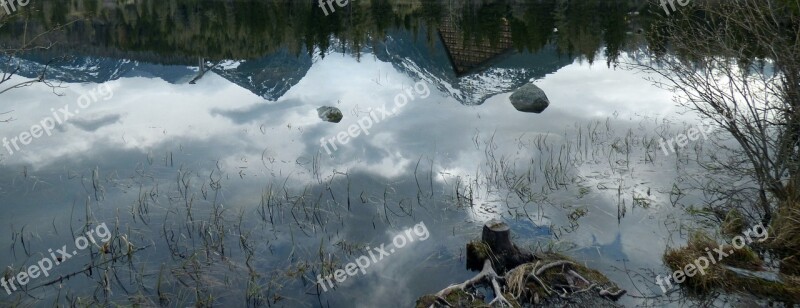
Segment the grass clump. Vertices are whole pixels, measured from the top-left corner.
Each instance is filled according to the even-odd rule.
[[[752,270],[760,270],[763,263],[753,251],[747,247],[737,249],[731,245],[723,245],[721,250],[730,255],[719,260],[714,250],[720,247],[716,241],[703,231],[695,231],[690,234],[686,247],[668,248],[663,257],[663,261],[672,271],[685,270],[687,266],[693,264],[702,258],[708,260],[708,267],[701,272],[697,272],[693,277],[686,276],[685,280],[681,285],[696,293],[705,293],[714,288],[723,287],[730,287],[728,277],[730,272],[722,266],[723,264]]]
[[[721,258],[714,250],[720,247],[718,242],[702,231],[696,231],[691,233],[688,241],[685,247],[667,249],[663,257],[664,262],[672,271],[685,270],[687,265],[694,264],[701,258],[709,260],[707,268],[703,270],[704,274],[698,271],[692,277],[684,276],[685,280],[679,284],[692,294],[699,295],[706,294],[715,289],[720,289],[730,292],[744,292],[788,302],[800,303],[800,279],[794,276],[780,275],[781,282],[767,280],[760,278],[740,275],[724,267],[726,265],[732,267],[753,271],[760,271],[764,269],[764,263],[756,252],[746,246],[739,249],[727,244],[721,246],[723,252],[729,255]]]
[[[739,235],[744,231],[747,226],[746,221],[743,214],[739,210],[735,209],[731,209],[726,215],[722,223],[720,228],[720,232],[724,235],[729,237],[733,237]]]
[[[769,247],[773,251],[780,257],[780,273],[788,275],[800,276],[800,202],[797,197],[792,199],[796,201],[790,201],[784,203],[780,206],[777,214],[771,225]]]

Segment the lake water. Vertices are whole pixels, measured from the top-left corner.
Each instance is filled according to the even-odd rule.
[[[696,123],[696,117],[674,106],[671,93],[653,86],[645,74],[626,65],[647,58],[637,7],[620,5],[595,19],[581,15],[596,8],[580,6],[566,10],[554,2],[475,5],[459,17],[465,24],[430,15],[453,8],[440,4],[394,1],[336,11],[325,17],[316,6],[271,2],[134,3],[126,5],[73,0],[68,7],[46,1],[20,9],[42,9],[29,18],[39,26],[81,15],[89,19],[53,36],[65,42],[48,51],[17,56],[21,71],[9,83],[23,82],[35,76],[52,57],[68,55],[48,69],[56,89],[40,84],[13,90],[0,96],[2,137],[18,138],[47,119],[60,118],[50,133],[0,150],[0,203],[3,207],[0,263],[16,269],[32,265],[64,245],[73,248],[74,237],[105,222],[115,236],[108,247],[92,245],[28,284],[29,291],[0,296],[0,303],[30,306],[81,304],[100,305],[137,303],[155,305],[390,307],[411,305],[419,297],[474,276],[465,269],[465,243],[480,237],[482,223],[494,218],[508,222],[518,244],[533,249],[556,249],[603,273],[629,293],[618,302],[624,306],[678,304],[663,296],[653,277],[668,272],[661,259],[666,246],[685,242],[680,232],[687,207],[700,202],[702,195],[694,188],[701,177],[689,158],[706,150],[700,141],[667,156],[657,142]],[[413,241],[326,291],[316,285],[319,273],[332,273],[422,223],[430,237]],[[540,114],[517,111],[508,97],[528,81],[543,89],[551,104]],[[478,49],[453,44],[446,36],[455,27],[454,37],[469,34],[473,22],[487,43]],[[340,123],[322,122],[316,108],[334,106],[344,114]],[[92,261],[101,266],[59,281],[58,277],[81,271]],[[14,23],[4,38],[12,42],[21,27]],[[492,42],[506,34],[514,36],[510,43]],[[200,77],[198,63],[212,68]],[[97,253],[107,248],[116,254]]]

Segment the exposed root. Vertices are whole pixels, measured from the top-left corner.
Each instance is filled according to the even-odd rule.
[[[626,290],[619,290],[615,292],[611,292],[606,289],[601,289],[598,294],[603,297],[605,297],[615,301],[625,294],[626,294]]]
[[[605,305],[608,300],[617,300],[627,292],[618,289],[615,284],[601,273],[581,265],[565,256],[554,253],[543,253],[536,256],[518,247],[510,241],[510,231],[502,222],[489,222],[484,227],[483,240],[471,242],[467,246],[467,268],[473,270],[481,269],[477,275],[461,283],[451,285],[434,294],[426,295],[418,299],[416,307],[422,308],[447,307],[485,307],[487,303],[483,300],[483,288],[490,289],[495,296],[487,305],[491,306],[516,307],[551,303],[557,305],[579,301],[583,306]]]
[[[540,266],[541,261],[523,264],[508,271],[505,276],[499,276],[492,266],[491,259],[484,260],[483,269],[476,276],[459,284],[452,285],[440,291],[434,295],[436,300],[427,307],[447,307],[462,306],[448,301],[448,295],[461,290],[465,299],[468,294],[470,303],[476,299],[469,291],[481,284],[491,286],[495,297],[488,306],[520,307],[518,303],[525,301],[538,304],[543,296],[565,300],[572,300],[575,295],[588,292],[595,292],[599,297],[615,301],[625,294],[625,290],[610,291],[614,287],[604,289],[601,285],[607,282],[602,279],[593,282],[580,273],[586,273],[592,277],[596,277],[584,268],[569,260],[557,260]],[[531,287],[528,282],[535,282],[537,287]],[[507,288],[507,293],[502,292],[504,283]],[[559,272],[547,272],[559,268]]]
[[[569,261],[561,260],[560,261],[556,261],[549,264],[544,265],[536,271],[536,275],[538,276],[542,274],[545,271],[551,268],[559,266],[568,265],[574,265],[574,263]]]
[[[509,307],[516,307],[508,301],[503,295],[501,288],[496,279],[492,279],[492,281],[491,281],[495,295],[495,297],[489,304],[490,306],[494,306],[494,304],[499,303],[505,305]]]
[[[539,284],[547,294],[547,295],[551,295],[551,292],[549,287],[540,279],[534,274],[536,273],[531,272],[529,276],[529,277],[535,279],[533,280],[539,283]]]
[[[576,294],[586,292],[596,288],[597,286],[597,284],[593,283],[587,287],[584,289],[583,289],[573,292],[573,294]]]
[[[453,307],[449,302],[444,299],[440,297],[437,297],[436,300],[438,303],[443,305],[447,307]],[[431,308],[435,306],[433,305],[431,305]]]
[[[484,266],[482,271],[472,278],[462,283],[452,285],[442,290],[435,295],[442,299],[452,292],[458,290],[466,291],[467,288],[475,285],[481,283],[484,279],[488,278],[494,280],[499,277],[494,270],[489,259],[484,262]]]
[[[438,303],[442,303],[449,307],[453,307],[445,298],[450,294],[456,291],[463,291],[471,296],[467,289],[476,285],[489,281],[493,288],[495,295],[495,299],[489,304],[491,305],[498,303],[512,307],[516,307],[503,296],[502,289],[499,282],[503,280],[503,277],[498,275],[492,266],[491,260],[488,259],[484,261],[484,265],[482,271],[472,278],[459,284],[455,284],[448,287],[435,294]],[[433,308],[434,304],[429,307]]]
[[[573,270],[569,270],[567,273],[573,277],[577,278],[584,282],[585,284],[589,285],[592,283]]]

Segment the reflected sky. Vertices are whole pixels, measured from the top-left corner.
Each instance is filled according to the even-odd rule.
[[[82,217],[84,203],[92,204],[96,218],[142,229],[139,239],[151,239],[157,247],[160,227],[144,226],[129,218],[128,209],[146,191],[158,186],[164,212],[173,204],[180,176],[188,173],[196,187],[198,212],[217,202],[200,196],[210,180],[223,184],[217,200],[233,214],[241,210],[251,218],[269,184],[305,194],[324,209],[324,218],[295,228],[288,214],[268,228],[256,227],[268,241],[257,248],[263,257],[254,264],[266,273],[313,260],[321,241],[332,250],[341,241],[373,245],[389,242],[393,235],[424,220],[432,237],[403,250],[321,296],[323,304],[373,306],[412,302],[418,297],[470,276],[463,268],[463,244],[479,234],[481,223],[491,218],[511,219],[525,212],[525,218],[510,223],[527,246],[552,240],[568,248],[573,256],[599,269],[633,293],[635,287],[620,267],[661,269],[661,255],[671,236],[664,224],[677,214],[665,196],[677,175],[672,157],[656,157],[655,163],[644,158],[648,155],[662,156],[659,149],[635,147],[629,154],[602,155],[618,145],[620,139],[642,140],[658,136],[664,115],[676,113],[669,93],[655,87],[635,72],[577,61],[533,82],[546,92],[552,104],[541,114],[520,113],[509,102],[510,93],[497,94],[480,105],[466,106],[434,87],[427,98],[417,98],[371,128],[370,134],[357,136],[329,155],[320,146],[320,139],[334,137],[377,108],[391,105],[394,98],[420,80],[367,53],[358,60],[346,54],[317,58],[304,78],[276,101],[266,100],[210,71],[196,84],[173,84],[158,78],[125,77],[105,83],[113,89],[113,98],[96,102],[53,131],[53,136],[38,137],[17,153],[1,152],[3,224],[9,234],[23,225],[36,237],[33,251],[44,251],[65,241],[64,226],[74,224],[69,216]],[[13,138],[51,115],[50,109],[76,105],[78,97],[98,85],[70,83],[59,97],[40,84],[4,94],[2,107],[14,120],[3,125],[2,137]],[[543,189],[539,200],[519,200],[509,188],[492,182],[493,165],[507,172],[528,173],[559,156],[572,182],[544,194],[544,182],[537,182],[533,190]],[[295,280],[282,290],[287,303],[316,306],[319,298],[308,295],[309,287]],[[316,109],[321,106],[336,106],[345,116],[339,124],[320,121]],[[577,232],[559,230],[570,225],[568,216],[576,207],[588,209]],[[473,205],[465,208],[452,198],[472,186]],[[652,190],[649,207],[632,206],[631,197]],[[146,252],[152,269],[165,257],[162,252]],[[3,253],[0,264],[19,264],[22,260]],[[545,137],[552,150],[537,150],[537,144]],[[389,211],[403,211],[416,206],[411,215],[389,215]],[[620,218],[620,200],[626,199],[624,218]],[[337,253],[346,261],[361,254]],[[242,300],[232,295],[220,298],[221,302]],[[90,187],[94,182],[103,186],[99,194]],[[0,245],[11,246],[9,237],[1,237]],[[596,132],[592,142],[585,138],[589,131]],[[622,304],[637,303],[629,297]]]

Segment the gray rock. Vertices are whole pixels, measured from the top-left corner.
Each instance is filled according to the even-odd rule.
[[[335,107],[324,106],[317,109],[319,117],[323,120],[329,122],[335,123],[339,123],[343,117],[341,110]]]
[[[540,113],[546,109],[549,105],[549,100],[543,90],[531,83],[529,83],[517,89],[510,97],[510,100],[513,106],[518,110],[524,112]]]

